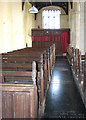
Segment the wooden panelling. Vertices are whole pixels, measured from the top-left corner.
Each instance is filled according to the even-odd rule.
[[[59,36],[64,32],[70,32],[70,29],[32,29],[32,36],[50,36],[54,35],[55,36]]]
[[[70,42],[70,29],[32,29],[32,37],[34,42],[36,41],[36,45],[37,47],[41,47],[43,43],[44,47],[45,46],[43,42],[44,41],[48,42],[55,43],[56,53],[56,55],[61,54],[65,52],[66,52],[66,48],[67,46]],[[33,43],[32,44],[34,47],[34,43]]]
[[[37,108],[35,104],[37,104],[36,98],[34,96],[34,90],[33,88],[31,89],[30,87],[30,90],[26,92],[22,90],[23,91],[19,91],[13,90],[15,91],[9,91],[9,93],[7,88],[7,92],[5,88],[5,92],[4,90],[2,96],[2,102],[3,100],[2,104],[2,108],[3,112],[2,111],[3,115],[2,116],[6,118],[33,118],[37,116]],[[17,90],[17,87],[16,88]]]

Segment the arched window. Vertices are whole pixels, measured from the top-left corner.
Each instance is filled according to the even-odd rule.
[[[42,16],[43,18],[43,28],[46,29],[59,29],[60,27],[60,11],[58,10],[43,10]]]

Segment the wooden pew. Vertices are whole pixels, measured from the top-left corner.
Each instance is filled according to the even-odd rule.
[[[39,52],[38,49],[33,49],[29,48],[31,49],[27,48],[29,49],[24,49],[24,51],[22,50],[11,53],[11,56],[9,52],[8,56],[7,54],[5,55],[6,54],[2,55],[3,57],[3,62],[6,62],[4,63],[8,62],[13,63],[11,62],[15,63],[13,62],[18,63],[28,63],[33,61],[34,60],[39,63],[41,58],[41,56],[40,56],[42,52],[43,56],[43,67],[46,75],[47,73],[47,68],[45,68],[45,62],[47,65],[47,60],[45,58],[46,51],[43,51],[41,48]],[[47,75],[43,76],[45,77],[46,76],[47,78]],[[46,78],[45,78],[46,80],[48,79]]]
[[[76,76],[78,79],[79,81],[80,71],[80,54],[81,54],[79,50],[80,49],[76,49],[76,67],[75,72]]]
[[[50,41],[51,42],[47,41],[32,41],[32,45],[34,49],[34,47],[37,48],[43,48],[41,49],[45,48],[49,48],[53,50],[50,51],[54,52],[53,56],[54,54],[54,60],[55,58],[55,43]],[[54,61],[55,63],[55,60]]]
[[[48,42],[50,41],[32,41],[32,47],[43,48],[49,48],[47,47],[52,46],[53,42],[52,41]]]
[[[16,57],[18,55],[20,56],[21,53],[23,52],[25,52],[24,54],[26,59],[27,54],[30,56],[31,56],[30,59],[31,59],[32,55],[37,58],[38,52],[40,54],[41,51],[45,51],[44,57],[45,59],[44,59],[44,63],[46,64],[44,65],[45,66],[45,69],[47,72],[44,72],[49,75],[46,75],[47,76],[46,79],[48,79],[50,81],[50,78],[52,74],[51,73],[52,72],[52,66],[54,66],[54,62],[55,62],[55,49],[54,49],[54,46],[53,47],[51,47],[51,52],[52,54],[49,53],[49,48],[48,51],[45,51],[45,49],[40,49],[38,50],[38,48],[35,49],[34,48],[26,48],[23,50],[23,49],[16,51],[8,53],[10,58],[12,54],[14,56],[16,54]],[[7,55],[7,54],[3,54],[6,58],[7,56],[4,55]],[[37,51],[37,54],[34,53]],[[23,59],[24,59],[24,56],[23,56]],[[28,53],[26,53],[27,51]],[[35,54],[35,56],[33,54]],[[47,68],[46,68],[47,65]],[[54,49],[54,50],[53,49]],[[35,52],[34,52],[35,51]],[[5,58],[4,58],[5,59]],[[16,59],[16,58],[15,58]],[[20,59],[19,59],[20,60]],[[4,60],[5,61],[5,60]],[[15,61],[16,62],[16,61]]]
[[[50,41],[51,42],[47,41],[32,41],[32,46],[38,48],[48,48],[50,46],[49,52],[50,54],[50,58],[49,56],[50,63],[48,67],[49,67],[50,71],[49,75],[50,73],[50,76],[52,76],[52,72],[54,67],[55,59],[55,43]],[[49,76],[49,81],[51,81],[50,78]]]
[[[37,53],[35,53],[35,57],[33,54],[34,54],[34,49],[36,51],[36,49],[31,48],[33,49],[29,48],[31,49],[27,48],[26,49],[25,48],[23,52],[23,49],[16,51],[9,53],[11,52],[1,55],[3,56],[3,60],[4,62],[3,69],[5,66],[5,69],[9,69],[8,68],[12,70],[15,69],[13,70],[17,69],[15,70],[22,70],[20,69],[27,70],[29,70],[28,66],[29,68],[30,66],[29,65],[25,65],[24,62],[27,63],[31,62],[33,60],[38,61],[36,62],[40,62],[40,61],[37,57],[37,59],[34,58],[36,58],[38,53],[40,54],[40,51],[39,53],[37,48]],[[47,65],[46,64],[47,64],[45,60],[45,62],[46,63],[44,66],[43,67],[45,74],[46,75],[42,74],[46,77],[42,78],[46,81],[42,81],[44,82],[44,88],[45,86],[44,91],[45,89],[44,93],[43,94],[42,92],[42,98],[41,98],[43,102],[43,96],[45,95],[43,95],[45,93],[46,95],[47,85],[47,71],[46,67]],[[25,56],[20,55],[22,52]],[[24,63],[22,65],[20,64],[19,66],[19,63]],[[16,63],[16,66],[15,64],[13,65],[12,63]],[[10,62],[9,66],[8,63],[8,62]],[[44,50],[39,49],[42,51]],[[39,61],[36,60],[38,59]],[[27,55],[27,59],[26,57]],[[30,58],[28,57],[30,56]],[[32,60],[31,59],[32,56]],[[29,58],[29,61],[28,59]],[[42,62],[43,64],[43,61]],[[27,66],[27,69],[26,68]],[[40,79],[40,76],[39,77]]]
[[[36,64],[37,63],[33,62],[32,67],[32,72],[18,71],[2,71],[2,74],[0,71],[0,75],[2,75],[2,80],[1,82],[0,80],[0,86],[2,86],[2,115],[3,118],[35,118],[37,117],[38,105],[37,87],[36,82]],[[1,83],[2,82],[2,84]]]
[[[85,95],[85,100],[86,98],[86,51],[85,54],[85,64],[84,77],[84,83],[83,88],[84,86],[83,90]]]
[[[67,49],[67,57],[70,65],[73,67],[74,59],[74,48],[70,46],[68,46]]]
[[[29,58],[27,63],[25,62],[26,63],[22,63],[22,57],[20,63],[19,61],[18,63],[16,58],[16,62],[14,62],[11,60],[13,62],[7,62],[7,61],[3,63],[2,64],[2,70],[6,71],[4,70],[9,71],[15,71],[13,70],[18,71],[32,71],[32,67],[31,66],[33,59],[32,60],[31,59],[29,63]],[[38,59],[41,61],[37,62],[38,66],[37,71],[37,76],[38,74],[37,79],[40,80],[36,82],[41,84],[39,85],[40,84],[36,84],[39,86],[37,87],[41,89],[37,91],[41,92],[39,93],[40,95],[40,99],[39,97],[40,101],[39,101],[42,105],[42,103],[44,99],[44,80],[43,67],[43,57],[44,56],[40,55],[41,58]],[[18,61],[20,59],[19,57]],[[38,73],[39,71],[39,75]]]
[[[83,85],[84,83],[84,77],[85,65],[85,55],[81,55],[80,58],[80,81]]]
[[[15,60],[15,63],[16,61],[21,61],[22,60],[22,62],[28,62],[28,61],[26,61],[26,58],[28,60],[28,59],[31,60],[31,59],[33,60],[36,59],[37,62],[39,59],[41,53],[43,54],[43,57],[44,58],[43,61],[45,63],[47,62],[46,60],[48,59],[45,59],[46,50],[40,49],[38,50],[39,49],[27,48],[27,49],[21,49],[22,50],[14,51],[14,52],[7,53],[6,55],[9,55],[9,58],[8,59],[10,59],[11,58],[12,59],[13,58]],[[4,61],[6,60],[5,57],[8,57],[8,56],[5,56],[5,54],[4,54],[4,59],[5,59]],[[19,59],[19,56],[20,56],[21,60]],[[13,57],[13,56],[15,56]],[[31,56],[29,57],[29,56]],[[44,53],[45,53],[45,54]],[[23,54],[23,55],[22,54]],[[21,55],[22,55],[22,56]],[[15,58],[14,58],[15,57]],[[19,60],[18,59],[19,59]],[[8,60],[9,61],[9,60]],[[13,61],[13,60],[12,60]],[[47,73],[47,72],[46,73]]]
[[[49,64],[50,66],[54,66],[54,63],[55,63],[55,44],[53,44],[51,45],[51,43],[50,43],[51,47],[48,45],[48,47],[42,47],[42,49],[41,49],[41,47],[40,47],[37,49],[38,48],[34,49],[34,47],[33,47],[33,51],[36,51],[36,49],[38,50],[38,52],[40,52],[40,50],[43,50],[43,51],[46,50],[46,57],[47,57],[47,59],[50,59],[51,61],[50,62],[51,64]],[[19,53],[20,54],[20,52],[22,52],[22,51],[26,51],[28,48],[25,48],[25,49],[15,50],[16,51],[8,52],[8,54],[16,54],[17,51],[17,55]],[[29,48],[29,51],[31,49],[32,50],[32,48]],[[49,58],[48,58],[48,54],[49,54]],[[51,56],[52,56],[52,59]],[[52,70],[50,72],[51,72]],[[46,45],[46,44],[45,45]],[[40,49],[39,48],[40,48]],[[38,49],[39,49],[39,50]]]
[[[71,50],[69,51],[68,49],[68,56],[69,64],[70,64],[75,77],[76,77],[79,82],[81,82],[81,80],[82,78],[80,77],[84,75],[81,75],[84,68],[83,66],[84,64],[84,59],[85,61],[84,55],[81,55],[81,51],[80,53],[79,49],[76,49],[72,47],[67,48]]]
[[[2,54],[2,60],[3,62],[2,67],[4,71],[8,70],[8,73],[11,69],[11,71],[15,70],[19,72],[20,71],[31,71],[31,64],[34,59],[37,62],[38,66],[37,77],[37,81],[38,83],[37,88],[39,92],[39,96],[42,96],[38,99],[40,99],[39,101],[40,105],[41,105],[44,99],[44,95],[46,95],[47,82],[47,78],[49,78],[49,69],[50,71],[50,73],[55,60],[55,48],[53,44],[52,47],[47,49],[47,53],[44,47],[44,49],[39,48],[41,49],[33,48],[27,48],[19,50],[6,53]],[[46,74],[47,72],[47,68],[48,70],[48,75]],[[41,54],[41,58],[39,57]],[[46,79],[46,81],[43,80]],[[53,74],[50,74],[50,76],[51,75]],[[47,57],[47,61],[46,59]]]
[[[76,77],[78,77],[80,73],[80,54],[79,49],[74,49],[74,59],[73,57],[74,61],[73,65],[74,63],[73,67],[74,65],[73,69],[75,70],[73,70]]]
[[[86,105],[86,52],[85,55],[82,55],[79,49],[76,49],[68,46],[67,50],[68,54],[67,52],[69,64],[71,64],[72,71],[74,76],[74,80],[75,80],[77,86],[82,98],[84,104],[85,103]],[[73,49],[73,52],[69,52],[69,49]],[[72,65],[71,63],[72,60]]]

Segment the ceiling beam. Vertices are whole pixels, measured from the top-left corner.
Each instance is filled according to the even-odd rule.
[[[58,6],[64,9],[65,13],[68,14],[68,2],[53,2],[53,0],[49,0],[49,2],[30,2],[31,4],[35,6],[38,10],[42,9],[43,7],[52,6]]]

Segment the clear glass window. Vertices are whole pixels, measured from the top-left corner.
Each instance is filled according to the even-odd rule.
[[[43,28],[46,29],[59,29],[60,27],[60,11],[58,10],[43,10],[42,17],[43,15]]]

